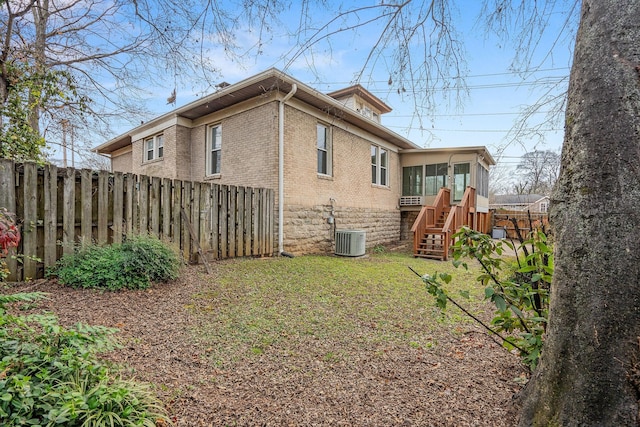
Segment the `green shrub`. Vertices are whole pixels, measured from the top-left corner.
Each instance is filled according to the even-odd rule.
[[[496,242],[486,235],[464,227],[455,236],[454,255],[453,266],[469,268],[464,259],[476,260],[481,266],[483,271],[476,279],[485,287],[484,296],[495,305],[496,309],[490,326],[473,316],[458,303],[450,297],[445,288],[452,278],[449,274],[427,274],[422,276],[429,293],[436,297],[436,305],[443,311],[450,301],[484,326],[492,334],[501,338],[503,346],[509,350],[518,349],[523,362],[534,371],[542,352],[548,317],[549,293],[553,272],[553,252],[543,231],[537,229],[529,233],[528,240],[522,240],[519,247],[505,240]],[[516,252],[516,265],[502,257],[505,246]],[[524,258],[519,257],[520,252],[524,252]]]
[[[115,367],[108,366],[97,358],[97,354],[115,348],[115,344],[111,337],[113,329],[83,325],[68,329],[59,325],[56,317],[51,315],[14,316],[6,311],[6,304],[13,302],[30,302],[45,297],[40,292],[27,294],[0,295],[0,424],[7,427],[28,425],[37,426],[154,426],[158,424],[168,425],[169,421],[163,408],[147,386],[120,378]]]
[[[78,288],[98,288],[110,290],[129,289],[144,289],[149,287],[152,281],[157,282],[172,280],[178,277],[180,261],[176,253],[167,245],[156,238],[145,235],[128,238],[124,243],[105,246],[90,246],[79,249],[76,253],[63,257],[49,274],[56,276],[61,283]]]

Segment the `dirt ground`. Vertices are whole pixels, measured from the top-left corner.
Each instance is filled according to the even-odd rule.
[[[230,366],[220,366],[209,358],[207,344],[198,342],[191,331],[204,325],[187,308],[195,293],[212,284],[202,284],[195,267],[188,267],[178,281],[157,285],[148,291],[127,291],[111,293],[72,289],[47,281],[13,285],[9,292],[42,291],[50,293],[49,299],[40,303],[38,307],[57,314],[65,326],[81,322],[119,328],[118,337],[124,347],[108,356],[125,367],[127,373],[140,380],[152,383],[177,426],[512,426],[515,421],[515,395],[521,388],[513,378],[524,376],[524,371],[517,357],[509,354],[471,325],[457,335],[445,330],[438,338],[438,345],[428,349],[392,346],[366,350],[350,343],[327,343],[311,338],[301,338],[298,352],[271,352],[237,361]],[[347,356],[327,361],[325,347],[335,349],[338,344]]]

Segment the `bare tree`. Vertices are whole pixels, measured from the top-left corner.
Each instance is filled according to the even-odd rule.
[[[242,26],[259,32],[258,43],[267,35],[269,26],[277,22],[285,6],[284,2],[247,1],[238,9],[215,2],[194,0],[185,2],[137,0],[114,1],[102,0],[0,0],[0,106],[8,103],[8,90],[15,78],[13,71],[20,65],[25,81],[33,82],[22,89],[26,95],[15,98],[28,113],[28,122],[34,132],[50,139],[61,133],[61,122],[72,123],[80,135],[83,128],[95,132],[99,125],[108,125],[115,119],[129,118],[137,121],[149,114],[141,107],[149,86],[167,87],[167,81],[172,82],[174,93],[183,75],[204,92],[213,87],[219,75],[211,50],[221,46],[229,56],[237,56],[233,36]],[[56,84],[60,97],[38,97],[47,76],[58,76]],[[173,90],[169,86],[164,97],[169,96]]]
[[[517,169],[519,179],[516,184],[517,194],[536,194],[549,195],[558,177],[560,166],[560,155],[554,151],[548,150],[541,150],[526,153],[522,157]]]

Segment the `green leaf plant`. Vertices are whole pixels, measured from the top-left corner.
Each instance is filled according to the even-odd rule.
[[[43,293],[19,293],[8,295],[0,295],[0,425],[9,427],[26,425],[47,427],[62,426],[139,426],[148,427],[172,425],[165,409],[147,385],[122,378],[118,372],[118,367],[101,360],[97,355],[118,347],[112,337],[114,330],[100,326],[79,325],[69,328],[61,326],[55,316],[47,314],[13,315],[9,309],[10,304],[36,302],[46,297]]]
[[[447,274],[422,275],[411,268],[424,281],[427,291],[436,298],[435,305],[444,311],[449,301],[485,328],[493,340],[501,344],[509,351],[516,349],[524,362],[531,370],[535,369],[542,352],[548,317],[549,291],[553,273],[553,252],[543,228],[532,227],[532,231],[524,238],[518,229],[519,244],[506,240],[495,241],[488,235],[464,227],[454,235],[455,243],[453,247],[453,266],[468,269],[468,259],[477,262],[482,266],[482,273],[476,278],[484,287],[484,298],[495,305],[494,317],[489,325],[480,320],[449,295],[445,287],[451,280],[451,276]],[[515,259],[505,256],[507,250],[515,252]]]

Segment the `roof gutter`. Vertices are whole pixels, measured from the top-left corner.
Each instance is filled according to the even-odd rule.
[[[278,145],[279,149],[278,168],[278,254],[284,255],[283,240],[284,210],[284,104],[297,92],[297,85],[293,83],[290,91],[279,103],[279,136]]]

